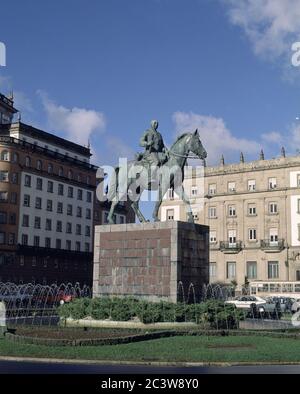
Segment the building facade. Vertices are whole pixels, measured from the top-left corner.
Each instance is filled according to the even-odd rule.
[[[242,154],[240,164],[225,165],[222,159],[220,166],[204,168],[203,177],[195,177],[191,172],[185,179],[185,188],[190,200],[195,221],[210,226],[210,282],[218,282],[225,283],[236,282],[240,288],[249,281],[300,281],[300,156],[286,157],[283,149],[281,158],[265,160],[261,153],[260,160],[245,163]],[[187,220],[187,215],[183,204],[170,189],[163,203],[160,214],[162,220]]]
[[[107,208],[106,204],[98,203],[96,197],[96,174],[98,168],[90,163],[90,149],[20,122],[13,122],[13,116],[17,112],[11,99],[0,94],[0,154],[0,282],[29,283],[27,282],[47,284],[68,282],[92,285],[94,226],[103,223],[104,212]],[[116,221],[126,222],[128,213],[127,206],[123,206],[118,209]]]

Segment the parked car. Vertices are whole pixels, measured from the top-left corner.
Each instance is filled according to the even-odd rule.
[[[241,309],[245,309],[250,310],[251,306],[253,304],[259,307],[266,304],[266,300],[263,299],[257,296],[241,296],[237,297],[233,300],[226,301],[225,304],[231,304],[235,306],[236,308]]]
[[[294,305],[295,300],[294,298],[288,297],[269,297],[265,299],[267,300],[265,301],[272,303],[279,303],[281,312],[283,313],[287,313],[291,312],[292,308],[293,303]]]
[[[293,304],[291,308],[291,312],[294,313],[299,312],[300,310],[300,299],[295,299]]]
[[[282,312],[282,307],[280,301],[280,299],[275,297],[276,298],[269,298],[267,299],[265,304],[261,305],[252,304],[251,309],[247,317],[269,319],[273,319],[277,320],[281,319],[283,311]]]

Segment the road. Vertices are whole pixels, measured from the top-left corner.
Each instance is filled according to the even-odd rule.
[[[219,367],[210,366],[192,367],[177,367],[129,365],[117,365],[83,364],[44,363],[21,361],[0,361],[0,374],[123,374],[121,375],[130,374],[201,374],[300,374],[300,365],[287,365],[243,366]]]

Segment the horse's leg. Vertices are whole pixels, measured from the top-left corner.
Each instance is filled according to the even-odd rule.
[[[113,217],[114,215],[116,205],[117,207],[118,201],[113,200],[115,201],[112,201],[109,213],[107,219],[109,224],[115,224]]]
[[[161,178],[158,188],[158,199],[156,203],[155,202],[155,207],[153,211],[153,218],[155,222],[159,221],[159,219],[158,212],[159,214],[159,209],[161,205],[163,197],[167,191],[168,189],[167,187],[166,189],[162,183],[162,179]]]
[[[131,205],[131,207],[132,207],[134,211],[141,223],[149,221],[147,220],[146,219],[142,213],[139,208],[139,202],[137,201],[133,201]]]
[[[194,218],[193,216],[191,207],[190,202],[186,194],[182,185],[176,191],[176,192],[185,204],[187,208],[187,214],[188,222],[193,223],[194,223]]]

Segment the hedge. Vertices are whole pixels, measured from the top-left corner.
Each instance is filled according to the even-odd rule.
[[[243,313],[238,310],[232,305],[226,305],[223,301],[211,300],[197,304],[172,303],[163,301],[159,302],[151,302],[131,297],[103,297],[94,299],[84,298],[76,299],[70,303],[59,306],[58,311],[61,318],[72,318],[76,320],[90,317],[96,320],[103,320],[108,319],[118,321],[128,321],[134,319],[138,319],[143,323],[147,324],[161,322],[193,322],[200,324],[208,325],[213,329],[236,329],[238,326],[238,322],[244,318]]]

